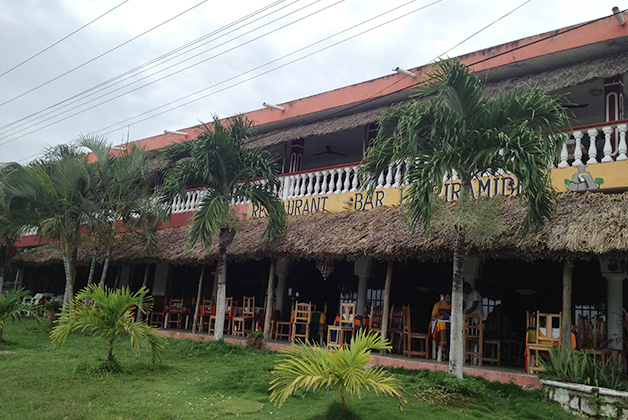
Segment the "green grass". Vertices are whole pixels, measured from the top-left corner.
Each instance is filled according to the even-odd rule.
[[[408,419],[569,419],[574,418],[557,406],[545,401],[539,390],[524,390],[515,385],[494,383],[471,377],[459,382],[441,372],[390,370],[402,380],[408,402],[404,411],[400,413],[394,400],[370,394],[362,399],[350,399],[345,407],[340,407],[334,391],[311,393],[301,392],[288,400],[280,410],[268,401],[268,384],[272,378],[272,370],[278,354],[219,343],[200,343],[187,340],[171,340],[163,365],[151,366],[149,352],[137,355],[131,351],[128,341],[122,340],[116,344],[115,353],[119,366],[106,365],[107,344],[103,340],[78,334],[71,335],[66,344],[59,348],[52,346],[48,337],[50,326],[30,320],[6,326],[5,341],[0,344],[0,419],[72,420],[77,419],[208,419],[215,418],[324,420],[329,419],[357,420]]]

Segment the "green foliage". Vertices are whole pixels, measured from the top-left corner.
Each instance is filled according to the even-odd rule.
[[[376,397],[374,393],[359,400],[349,399],[344,406],[324,390],[312,392],[299,391],[300,398],[290,398],[280,410],[268,402],[268,384],[273,378],[273,367],[284,355],[267,350],[257,351],[223,342],[202,342],[169,339],[170,345],[163,357],[163,364],[152,365],[147,351],[135,358],[127,336],[122,336],[117,344],[116,357],[122,368],[122,373],[102,374],[76,373],[77,366],[86,364],[92,368],[100,361],[104,342],[82,334],[71,334],[65,346],[55,348],[48,338],[49,326],[29,318],[6,326],[6,334],[12,341],[0,342],[0,387],[2,391],[0,420],[27,419],[47,420],[176,419],[197,420],[237,418],[222,413],[223,408],[241,411],[238,420],[274,419],[279,420],[383,420],[443,420],[447,419],[524,420],[536,419],[572,420],[576,419],[560,407],[545,400],[541,391],[525,389],[516,385],[491,382],[477,378],[464,378],[485,385],[485,395],[469,398],[467,405],[453,408],[427,403],[413,396],[420,388],[435,387],[447,376],[446,372],[419,371],[403,369],[386,369],[399,379],[408,402],[402,411],[396,410],[389,399]],[[250,410],[263,403],[261,411],[243,413]]]
[[[263,338],[263,332],[261,331],[253,331],[249,333],[248,332],[247,337],[250,338],[256,339],[259,338]]]
[[[119,374],[123,373],[123,370],[119,363],[115,359],[110,361],[102,361],[96,364],[88,362],[81,363],[76,367],[75,372],[80,375],[98,376],[114,374]]]
[[[147,296],[148,291],[144,286],[137,293],[132,293],[129,288],[113,290],[93,284],[79,292],[66,311],[60,317],[50,335],[53,342],[57,344],[63,344],[71,332],[78,331],[93,335],[97,335],[109,342],[109,352],[107,361],[113,361],[113,345],[116,339],[124,334],[130,336],[130,344],[134,351],[139,353],[141,346],[146,345],[150,347],[153,363],[159,361],[168,343],[164,336],[154,333],[155,328],[149,326],[142,322],[134,322],[134,317],[131,312],[133,307],[145,314],[152,310],[152,297]],[[94,302],[88,305],[84,302]]]
[[[384,370],[378,367],[366,368],[370,360],[370,350],[388,350],[392,346],[378,334],[359,331],[351,340],[349,347],[344,347],[336,351],[330,351],[320,347],[303,344],[282,350],[284,358],[276,364],[274,373],[278,376],[270,382],[271,400],[282,406],[291,395],[301,388],[314,391],[320,388],[332,388],[336,390],[340,398],[341,404],[345,404],[347,395],[356,396],[361,399],[361,388],[372,389],[378,396],[380,391],[397,399],[401,411],[406,401],[401,393],[402,389],[399,380],[392,376],[387,376]]]
[[[603,369],[601,366],[601,361],[590,354],[583,351],[561,348],[548,348],[548,360],[540,360],[541,365],[545,367],[545,371],[541,373],[542,378],[556,381],[576,383],[619,390],[628,390],[628,384],[627,379],[620,366],[616,366],[612,363],[606,363]]]
[[[9,320],[16,321],[20,319],[25,315],[34,315],[34,309],[30,303],[25,303],[25,300],[30,298],[29,292],[23,289],[9,290],[4,294],[0,296],[0,341],[3,341],[3,333],[5,325]]]
[[[198,212],[194,214],[189,233],[190,243],[194,243],[200,239],[207,248],[222,229],[237,230],[242,224],[241,218],[231,210],[231,201],[247,200],[264,207],[269,215],[269,222],[264,233],[265,238],[272,241],[279,240],[285,233],[287,220],[283,204],[272,191],[279,186],[279,168],[276,158],[265,149],[244,147],[252,128],[252,123],[240,116],[236,116],[226,126],[215,116],[213,127],[206,124],[201,125],[202,133],[194,140],[170,145],[162,150],[161,157],[165,160],[166,174],[164,183],[158,194],[168,206],[175,197],[185,197],[186,188],[205,187],[206,191],[200,203]],[[267,183],[262,184],[257,180],[266,178]]]
[[[62,306],[61,302],[60,302],[56,300],[48,300],[44,305],[44,309],[47,311],[55,312],[60,311]]]

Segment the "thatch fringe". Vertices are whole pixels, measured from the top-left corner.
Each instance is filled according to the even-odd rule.
[[[336,259],[356,260],[366,255],[382,260],[413,260],[430,261],[451,260],[453,237],[450,233],[432,232],[427,238],[421,229],[409,233],[401,207],[379,207],[368,211],[349,211],[334,213],[322,213],[289,217],[288,234],[280,242],[271,245],[262,241],[262,234],[267,221],[263,219],[249,220],[244,228],[236,234],[235,239],[228,252],[230,261],[242,261],[278,257],[309,260]],[[587,193],[580,194],[568,192],[559,195],[556,217],[541,229],[521,237],[521,225],[526,213],[519,199],[503,199],[499,209],[505,227],[504,232],[484,245],[468,246],[467,254],[490,259],[554,260],[569,256],[582,259],[599,258],[615,258],[628,251],[628,193],[617,194]],[[159,233],[159,244],[153,253],[144,256],[141,241],[125,239],[117,244],[112,255],[113,264],[132,264],[162,262],[178,265],[199,265],[215,261],[218,252],[216,243],[207,252],[199,242],[191,248],[187,243],[187,227],[162,229]],[[17,256],[13,262],[17,266],[61,264],[61,253],[53,243],[35,248]],[[91,250],[81,248],[78,258],[79,265],[88,265],[91,260]]]

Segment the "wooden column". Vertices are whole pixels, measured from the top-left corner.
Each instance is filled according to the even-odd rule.
[[[273,308],[275,285],[275,278],[277,263],[277,259],[272,259],[271,261],[269,273],[268,286],[267,298],[265,315],[263,333],[263,341],[269,341],[271,336]]]
[[[201,296],[203,279],[205,268],[203,264],[199,278],[196,303],[193,317],[193,321],[192,334],[195,334],[197,329],[197,325]]]
[[[569,258],[565,258],[563,265],[563,295],[562,318],[562,328],[561,332],[563,348],[567,349],[571,347],[571,335],[572,315],[572,287],[573,265],[573,261]]]
[[[390,293],[393,271],[393,261],[389,260],[388,262],[384,293],[384,305],[383,309],[382,320],[381,333],[383,338],[387,338],[387,330],[389,322],[390,306]],[[383,355],[385,354],[385,350],[381,350],[379,354]]]

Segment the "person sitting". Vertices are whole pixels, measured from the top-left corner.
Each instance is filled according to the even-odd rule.
[[[472,288],[472,286],[466,280],[463,284],[463,293],[464,311],[465,315],[479,315],[481,319],[483,317],[482,306],[481,302],[482,298],[479,292]]]
[[[433,308],[431,317],[432,323],[430,332],[433,334],[433,338],[437,339],[440,350],[439,351],[439,361],[441,352],[442,351],[443,360],[447,360],[447,351],[450,338],[450,330],[448,321],[451,319],[451,292],[446,292],[443,299],[435,304]]]
[[[444,296],[443,300],[439,301],[433,307],[432,314],[432,318],[431,316],[432,321],[443,320],[450,320],[451,316],[451,293],[447,292]]]

